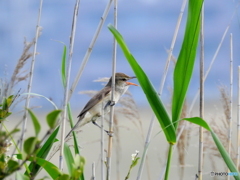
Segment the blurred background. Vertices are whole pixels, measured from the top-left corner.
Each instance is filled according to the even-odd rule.
[[[132,2],[123,0],[119,2],[118,11],[118,28],[124,37],[132,53],[146,72],[156,89],[158,89],[167,57],[167,51],[170,47],[181,6],[182,1],[140,0]],[[44,2],[41,20],[42,32],[38,42],[37,51],[39,54],[36,58],[36,63],[34,72],[32,92],[41,94],[52,99],[58,106],[62,105],[63,97],[63,89],[61,84],[60,75],[61,60],[63,49],[63,44],[55,41],[61,41],[68,46],[71,27],[73,10],[75,1],[52,0]],[[214,0],[205,2],[205,69],[207,69],[221,40],[225,30],[229,25],[229,29],[212,69],[206,81],[205,88],[206,92],[205,95],[207,100],[219,98],[218,85],[223,84],[228,85],[230,77],[229,72],[229,57],[230,52],[229,47],[229,34],[233,32],[234,72],[234,95],[236,98],[237,67],[239,64],[240,49],[239,20],[239,11],[237,8],[239,1],[218,1]],[[9,0],[0,2],[0,40],[2,45],[0,47],[0,76],[9,80],[23,49],[24,37],[28,42],[34,38],[38,14],[39,1],[31,1],[31,0],[19,1]],[[101,84],[92,81],[101,77],[107,77],[111,76],[112,43],[113,38],[107,27],[109,23],[113,24],[113,7],[110,11],[85,69],[76,90],[71,99],[72,107],[77,110],[81,109],[88,99],[87,95],[79,95],[78,92],[84,90],[97,90],[101,89]],[[89,0],[82,0],[80,4],[73,58],[73,62],[71,76],[71,84],[78,70],[105,8],[108,0],[101,0],[97,1]],[[134,74],[124,57],[119,49],[117,59],[117,71],[130,75]],[[199,72],[198,64],[199,56],[197,56],[194,74],[189,91],[188,95],[191,99],[195,94],[199,86]],[[182,41],[186,18],[185,12],[183,18],[173,54],[177,58],[179,53]],[[146,106],[147,102],[143,93],[139,88],[133,87],[130,90],[139,106]],[[170,95],[169,88],[172,88],[172,78],[173,64],[172,62],[163,93],[163,100],[170,100]],[[43,99],[32,99],[31,105],[38,103],[44,109],[48,109],[52,106]],[[26,81],[19,84],[22,90],[26,90]]]
[[[168,56],[167,52],[170,46],[175,29],[181,7],[182,1],[144,0],[137,0],[133,1],[121,0],[118,5],[118,29],[126,41],[132,53],[149,77],[156,89],[159,89],[160,82],[166,61]],[[223,0],[221,1],[214,0],[205,2],[205,69],[208,68],[226,29],[229,28],[222,45],[210,72],[205,82],[205,96],[207,107],[207,113],[214,114],[220,110],[216,107],[219,103],[220,95],[219,86],[225,85],[229,87],[230,77],[230,33],[233,33],[233,54],[234,60],[233,64],[234,98],[234,106],[236,109],[237,91],[237,71],[240,64],[239,58],[240,56],[240,13],[238,7],[240,1],[233,1]],[[63,89],[61,81],[61,61],[63,49],[63,44],[57,41],[63,42],[68,47],[75,1],[52,0],[50,1],[44,1],[41,20],[42,33],[38,40],[36,61],[33,79],[32,92],[43,95],[49,98],[61,108],[63,101]],[[0,69],[0,78],[10,81],[11,75],[22,53],[24,45],[24,39],[30,42],[34,38],[38,14],[39,1],[26,0],[22,1],[18,0],[1,0],[0,5],[0,60],[1,64]],[[113,7],[110,12],[101,31],[88,62],[77,87],[70,101],[74,113],[77,115],[89,99],[89,95],[79,94],[80,91],[93,90],[98,90],[102,88],[102,84],[98,82],[93,81],[99,78],[111,76],[112,47],[113,39],[112,35],[106,26],[110,23],[113,24]],[[78,18],[71,74],[71,84],[76,75],[84,56],[91,41],[106,5],[108,0],[81,0]],[[146,110],[148,117],[144,112],[143,120],[149,120],[151,116],[148,104],[144,94],[139,87],[129,87],[138,108]],[[197,55],[194,73],[187,96],[187,99],[190,105],[199,87],[199,55]],[[175,63],[171,62],[162,97],[164,103],[170,108],[171,102],[172,74]],[[134,74],[119,48],[117,55],[117,72],[123,72],[131,76]],[[43,98],[32,98],[29,106],[41,106],[35,112],[48,112],[53,109],[53,106]],[[173,57],[177,58],[181,47],[186,21],[186,13],[185,11],[173,53]],[[22,92],[27,91],[27,81],[23,81],[14,88],[14,94],[21,88]],[[15,108],[15,113],[23,109],[24,105],[23,103]],[[28,72],[30,65],[30,59],[24,69]],[[137,84],[137,79],[132,81]],[[191,179],[194,176],[192,172]],[[159,162],[163,163],[164,159]],[[198,115],[197,111],[194,115]],[[130,150],[134,152],[134,148]]]

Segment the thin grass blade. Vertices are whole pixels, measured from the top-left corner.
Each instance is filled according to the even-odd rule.
[[[67,49],[66,45],[64,45],[62,57],[61,73],[62,81],[64,87],[66,87],[66,59]]]

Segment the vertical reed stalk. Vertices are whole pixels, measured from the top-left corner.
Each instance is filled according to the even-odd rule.
[[[34,40],[34,47],[32,60],[29,75],[29,80],[27,90],[27,96],[25,104],[25,109],[23,119],[22,127],[22,131],[19,142],[20,144],[20,150],[22,150],[23,145],[23,141],[26,130],[27,122],[28,109],[27,111],[28,107],[29,109],[30,97],[31,89],[32,87],[33,75],[35,64],[36,55],[37,49],[37,45],[38,39],[40,32],[40,28],[41,30],[40,24],[42,9],[43,0],[41,0],[40,3],[37,22],[36,28],[36,32]]]
[[[238,109],[237,114],[238,112],[237,128],[237,153],[236,162],[236,166],[239,172],[239,166],[240,150],[240,66],[238,66]]]
[[[171,60],[173,50],[175,45],[176,39],[178,33],[182,18],[185,8],[187,1],[188,0],[183,0],[181,8],[178,19],[175,30],[171,44],[170,49],[169,51],[167,60],[164,71],[161,81],[159,91],[159,95],[161,96],[165,82],[167,74],[169,68],[169,64]],[[147,136],[145,142],[144,148],[144,152],[141,158],[140,166],[139,167],[138,171],[137,180],[140,180],[141,178],[143,169],[147,154],[147,149],[150,142],[150,138],[151,138],[152,131],[154,124],[155,116],[153,115],[151,119],[150,124],[148,130]]]
[[[102,111],[101,115],[102,113],[101,120],[101,180],[104,180],[105,179],[105,175],[104,170],[105,165],[104,150],[104,132],[105,134],[104,129],[104,105],[102,101]]]
[[[67,109],[68,100],[69,86],[71,69],[72,59],[72,57],[74,45],[75,36],[77,19],[79,6],[80,0],[76,0],[76,2],[74,10],[72,25],[70,40],[69,51],[67,67],[66,80],[66,82],[64,92],[64,96],[63,115],[61,132],[61,143],[59,159],[59,169],[62,170],[63,170],[63,160],[64,146],[65,134],[65,130],[67,118],[67,114],[68,108]]]
[[[201,23],[200,38],[200,98],[199,105],[200,117],[204,119],[204,3],[202,7],[201,19]],[[203,127],[200,126],[199,129],[199,148],[198,165],[198,179],[201,180],[202,180],[203,162]]]
[[[232,32],[230,35],[230,89],[229,106],[230,111],[229,114],[229,121],[228,138],[228,153],[231,158],[231,152],[232,136],[232,104],[233,88],[233,47]],[[226,178],[229,179],[230,179],[230,177]],[[228,172],[230,172],[229,169]]]
[[[113,38],[113,49],[112,66],[112,87],[111,92],[112,90],[111,97],[111,101],[114,101],[115,83],[116,64],[117,47],[117,43],[115,38]],[[108,140],[108,144],[107,161],[107,173],[106,180],[110,180],[111,174],[111,162],[112,150],[113,136],[110,135]],[[113,125],[114,111],[114,106],[111,106],[110,109],[110,114],[109,129],[109,133],[112,134],[113,132]],[[117,9],[118,1],[116,0],[114,0],[114,26],[117,30],[117,17],[118,13]]]
[[[86,52],[82,62],[78,71],[77,75],[74,80],[71,86],[68,97],[68,101],[69,101],[79,81],[83,71],[86,65],[91,54],[93,48],[98,37],[104,23],[109,12],[111,4],[113,0],[109,0],[109,1],[100,20],[100,21],[94,35],[92,40]]]

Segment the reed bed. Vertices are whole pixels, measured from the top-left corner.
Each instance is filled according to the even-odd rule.
[[[239,121],[234,119],[233,82],[233,44],[234,36],[230,33],[230,68],[229,73],[230,79],[229,86],[221,85],[219,89],[220,99],[223,110],[217,111],[217,115],[212,115],[211,121],[207,120],[204,110],[206,106],[204,84],[223,43],[227,36],[232,20],[235,16],[237,7],[223,35],[215,53],[206,72],[204,65],[204,32],[204,15],[203,1],[188,0],[187,17],[184,36],[177,60],[173,62],[174,69],[172,73],[169,68],[172,61],[176,40],[187,2],[183,0],[170,47],[168,51],[168,56],[163,74],[159,74],[161,81],[159,93],[156,91],[149,78],[130,50],[124,38],[118,30],[118,0],[109,0],[101,17],[98,26],[82,61],[76,76],[72,75],[72,66],[78,19],[78,13],[81,8],[80,0],[76,0],[72,12],[73,16],[72,21],[69,46],[63,45],[62,61],[60,74],[64,91],[63,96],[63,105],[58,108],[50,98],[40,95],[55,106],[55,110],[49,112],[45,117],[47,128],[42,128],[42,122],[32,109],[30,105],[30,98],[36,95],[32,90],[33,77],[36,65],[38,41],[41,33],[40,23],[42,10],[44,9],[42,0],[40,4],[35,36],[32,42],[25,42],[22,54],[18,60],[9,82],[1,78],[0,85],[0,98],[1,102],[0,111],[1,133],[0,144],[0,179],[6,179],[14,177],[16,179],[41,179],[39,172],[45,171],[46,175],[52,179],[76,179],[83,180],[89,177],[93,180],[97,179],[108,180],[135,179],[139,180],[145,178],[149,180],[158,179],[172,179],[178,170],[179,174],[178,179],[186,179],[188,175],[186,171],[189,161],[188,157],[194,136],[199,136],[198,160],[194,160],[194,166],[199,168],[193,170],[189,179],[203,179],[213,174],[204,168],[206,161],[210,161],[214,174],[219,170],[217,164],[221,161],[229,177],[240,179],[239,170]],[[65,139],[67,126],[72,128],[76,122],[72,112],[71,98],[76,89],[106,19],[112,6],[113,8],[113,25],[108,25],[109,32],[113,34],[113,50],[111,63],[113,82],[114,82],[117,65],[117,53],[123,53],[138,80],[141,89],[149,104],[152,114],[152,118],[148,118],[149,124],[143,123],[140,111],[134,97],[129,91],[122,97],[117,106],[111,106],[110,116],[101,116],[101,130],[95,139],[83,142],[81,137],[86,129],[78,129]],[[198,46],[200,46],[200,80],[193,79],[200,82],[200,89],[196,92],[195,98],[190,99],[187,94],[189,85],[193,75],[195,62],[198,58]],[[23,116],[13,129],[5,125],[7,119],[11,118],[15,107],[24,99]],[[170,105],[163,102],[161,98],[167,75],[173,73],[173,83],[171,101]],[[134,136],[138,136],[140,150],[136,148],[134,153],[129,155],[129,160],[124,162],[123,153],[128,147],[127,143]],[[84,156],[84,146],[95,145],[99,144],[98,148],[92,149],[92,154],[97,158],[90,162]],[[156,146],[157,153],[161,153],[163,148],[168,150],[166,155],[156,157],[152,160],[152,148]],[[34,135],[26,137],[26,130],[29,119],[31,122]],[[24,80],[29,81],[24,90],[15,89],[17,84]],[[194,106],[199,95],[199,110],[196,116],[192,116]],[[88,90],[79,93],[92,97],[97,91],[92,90]],[[108,129],[115,136],[107,136],[104,131],[107,123]],[[101,78],[97,80],[98,84],[107,82],[110,78]],[[59,164],[51,160],[59,153]],[[26,65],[32,57],[30,68],[24,71]],[[11,156],[7,155],[10,146],[14,146]],[[125,139],[121,138],[126,131],[131,134]],[[86,163],[91,163],[91,168],[86,170]],[[113,83],[111,91],[115,91],[115,83]],[[239,120],[239,101],[238,103],[238,118]],[[19,140],[15,140],[17,136],[21,136]],[[117,52],[118,44],[121,50]],[[153,164],[158,159],[158,165]],[[158,132],[152,137],[154,131]],[[238,128],[233,128],[236,123]],[[237,138],[237,144],[233,141]],[[154,174],[152,169],[157,170]],[[217,179],[216,173],[213,178]],[[178,167],[174,168],[176,162]],[[125,168],[121,168],[124,163]]]

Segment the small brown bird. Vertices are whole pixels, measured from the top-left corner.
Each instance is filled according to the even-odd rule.
[[[110,106],[115,105],[123,94],[126,92],[130,84],[131,85],[138,86],[138,85],[127,81],[134,78],[136,78],[135,76],[131,77],[123,73],[116,73],[115,76],[115,84],[114,99],[112,103],[111,100],[111,96],[112,76],[109,80],[105,87],[92,97],[85,106],[81,112],[78,117],[79,118],[76,124],[70,131],[67,135],[66,138],[77,128],[81,127],[90,122],[99,127],[100,127],[96,122],[96,121],[102,114],[102,104],[104,107],[104,114],[108,114],[110,111]]]

